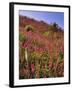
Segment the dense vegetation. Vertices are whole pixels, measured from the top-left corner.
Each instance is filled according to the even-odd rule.
[[[37,78],[42,78],[59,77],[63,77],[64,75],[64,30],[63,30],[58,26],[59,25],[55,23],[51,24],[48,24],[42,21],[37,21],[33,19],[31,19],[25,16],[26,17],[22,16],[19,16],[19,77],[20,79]]]

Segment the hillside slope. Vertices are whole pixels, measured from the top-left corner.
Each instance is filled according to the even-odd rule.
[[[25,16],[19,16],[19,43],[20,49],[19,53],[20,57],[19,56],[20,62],[20,70],[19,70],[20,72],[19,77],[20,75],[20,79],[25,78],[34,78],[51,77],[59,77],[63,76],[64,72],[64,30],[63,30],[55,23],[51,24],[47,24],[47,23],[43,21],[39,21],[29,18]],[[26,65],[27,62],[25,56],[25,50],[27,50],[28,58],[28,64]]]

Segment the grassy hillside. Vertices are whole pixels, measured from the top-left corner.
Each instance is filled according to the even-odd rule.
[[[63,77],[64,75],[64,30],[63,30],[58,26],[59,25],[55,23],[51,24],[47,24],[46,22],[42,21],[38,21],[25,16],[19,16],[19,77],[20,79],[37,78],[42,78],[59,77]]]

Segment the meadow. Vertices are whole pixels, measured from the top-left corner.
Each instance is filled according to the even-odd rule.
[[[32,18],[31,18],[24,16],[19,16],[19,79],[26,79],[43,78],[48,78],[63,77],[64,75],[64,30],[60,27],[59,26],[56,22],[49,24],[43,21],[38,21]]]

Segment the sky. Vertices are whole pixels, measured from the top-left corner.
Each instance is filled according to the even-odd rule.
[[[51,23],[52,23],[56,22],[59,26],[60,27],[63,29],[64,29],[64,13],[62,12],[50,12],[46,11],[48,12],[44,11],[32,11],[20,10],[19,13],[19,15],[26,16],[34,19],[39,21],[43,21],[50,24]]]

